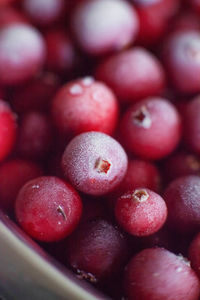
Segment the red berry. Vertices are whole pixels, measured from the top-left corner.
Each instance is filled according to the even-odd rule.
[[[45,38],[47,49],[47,60],[46,64],[48,69],[55,72],[69,72],[73,67],[75,63],[76,54],[75,51],[73,44],[69,37],[67,33],[63,31],[54,29],[55,30],[50,30],[46,33]]]
[[[200,84],[198,79],[200,72],[200,63],[199,59],[200,43],[200,39],[199,32],[194,30],[187,31],[180,31],[176,32],[170,36],[168,40],[165,44],[164,52],[163,56],[166,68],[169,74],[171,80],[177,90],[183,93],[193,93],[200,92]]]
[[[134,102],[140,100],[145,97],[156,95],[159,95],[163,89],[165,85],[165,75],[164,70],[161,65],[159,61],[149,52],[143,48],[135,47],[105,59],[98,67],[96,72],[96,76],[98,80],[104,81],[107,85],[111,87],[115,93],[120,99],[123,102]]]
[[[19,191],[16,201],[15,211],[17,220],[24,230],[31,236],[36,239],[47,242],[61,240],[70,234],[76,227],[80,219],[82,210],[82,205],[81,200],[77,192],[67,183],[56,177],[38,177],[26,183]]]
[[[72,140],[67,146],[63,154],[62,163],[64,174],[77,189],[85,193],[93,195],[102,195],[111,191],[119,185],[125,175],[127,168],[127,157],[125,152],[119,143],[108,135],[98,132],[88,132],[79,135],[72,139]]]
[[[0,166],[0,207],[7,211],[12,212],[14,209],[14,205],[17,194],[21,187],[28,181],[32,179],[42,175],[43,172],[41,168],[36,164],[30,161],[23,160],[19,159],[13,159],[15,160],[11,160],[4,163]]]
[[[181,177],[176,179],[169,184],[165,191],[163,196],[166,202],[168,209],[168,223],[171,228],[175,231],[182,233],[186,235],[190,233],[194,233],[196,231],[200,229],[200,176],[194,176],[190,175],[190,176]]]
[[[162,248],[153,248],[151,249],[146,249],[140,252],[131,260],[126,268],[125,273],[124,285],[129,300],[175,300],[199,300],[200,288],[199,281],[196,275],[190,266],[188,261],[181,256],[178,256]]]
[[[145,159],[160,159],[171,153],[176,147],[180,140],[181,134],[181,121],[178,113],[173,105],[168,101],[162,98],[148,98],[138,103],[137,103],[129,108],[122,118],[120,126],[120,133],[121,139],[126,148],[133,153]]]
[[[0,101],[0,161],[1,161],[10,154],[10,153],[13,148],[16,138],[17,130],[16,117],[14,113],[11,110],[7,103],[1,100]]]
[[[81,225],[75,233],[69,238],[68,242],[67,255],[70,266],[76,271],[81,279],[86,279],[93,283],[104,280],[111,276],[114,277],[117,272],[119,272],[125,261],[127,253],[126,254],[127,248],[126,241],[124,237],[116,227],[104,220],[94,220]]]
[[[45,58],[45,45],[43,39],[41,35],[36,29],[29,25],[21,24],[13,24],[0,29],[0,84],[16,84],[21,83],[30,78],[38,72],[41,68],[44,62]]]
[[[71,24],[72,30],[81,48],[92,55],[101,55],[113,51],[119,50],[128,45],[134,40],[138,30],[138,18],[134,9],[127,2],[119,0],[86,0],[77,5],[75,9],[72,13],[72,20]]]
[[[167,208],[165,203],[163,199],[159,195],[152,191],[148,189],[144,188],[138,188],[122,195],[117,201],[115,209],[115,215],[118,222],[124,230],[133,235],[140,236],[145,236],[150,235],[158,231],[162,227],[166,220],[167,214]]]
[[[59,90],[53,101],[52,108],[52,115],[55,123],[62,133],[74,135],[89,131],[100,131],[108,134],[112,134],[116,125],[118,114],[118,104],[115,96],[107,86],[101,83],[95,81],[90,77],[85,77],[85,78],[76,80],[66,84]]]
[[[192,268],[194,269],[200,279],[200,233],[198,233],[192,241],[189,248],[189,260],[190,258]]]
[[[33,22],[39,25],[50,25],[60,17],[62,13],[65,6],[65,0],[23,0],[23,8],[25,13],[30,17]]]
[[[10,6],[0,7],[0,28],[4,26],[6,26],[15,23],[27,23],[27,20],[23,13],[22,13],[18,10]]]
[[[49,118],[45,114],[38,112],[31,111],[23,115],[20,126],[19,131],[17,145],[17,151],[19,155],[25,158],[38,159],[44,158],[46,154],[50,151],[50,147],[52,143],[52,135],[53,137],[52,127]]]

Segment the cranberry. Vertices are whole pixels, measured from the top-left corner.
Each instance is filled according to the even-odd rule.
[[[174,153],[165,161],[163,171],[165,178],[170,181],[177,178],[178,177],[189,175],[200,175],[200,160],[198,156],[192,153],[180,151],[176,153]]]
[[[64,8],[65,4],[65,0],[22,0],[24,12],[31,18],[31,19],[35,24],[42,25],[50,25],[60,17]]]
[[[140,236],[145,236],[150,235],[154,233],[159,230],[166,221],[167,213],[167,208],[165,203],[163,199],[159,195],[152,191],[148,189],[144,188],[138,188],[122,195],[117,201],[115,209],[115,215],[118,222],[124,230],[133,235]]]
[[[143,48],[135,47],[105,59],[98,67],[96,71],[96,75],[97,79],[105,82],[109,86],[110,86],[122,102],[129,103],[137,101],[145,97],[156,95],[159,95],[163,89],[165,85],[165,74],[163,69],[159,61],[149,52]]]
[[[200,177],[191,175],[189,176],[181,177],[176,179],[169,184],[165,191],[163,196],[166,202],[168,209],[168,222],[171,228],[175,231],[185,234],[193,233],[199,229],[200,227]]]
[[[40,166],[30,161],[28,161],[20,159],[14,159],[3,163],[0,167],[0,207],[7,211],[12,212],[14,209],[14,205],[17,194],[21,187],[28,181],[32,179],[42,175],[43,172]]]
[[[111,51],[119,50],[131,43],[134,40],[138,30],[138,18],[134,9],[126,1],[118,0],[86,0],[77,5],[72,14],[71,27],[77,41],[83,50],[92,55],[101,55]]]
[[[172,34],[165,45],[163,56],[166,68],[168,71],[171,80],[177,90],[183,93],[193,93],[200,92],[200,84],[198,78],[200,71],[200,63],[199,59],[200,45],[200,39],[199,32],[194,30],[179,31]]]
[[[80,219],[82,210],[82,205],[81,200],[77,192],[67,183],[56,177],[45,176],[47,177],[38,177],[26,183],[19,191],[16,201],[15,211],[17,220],[24,230],[31,236],[36,239],[47,242],[61,240],[70,234],[76,227]]]
[[[172,103],[162,98],[148,98],[135,104],[129,108],[122,118],[120,126],[120,133],[121,139],[126,148],[133,153],[145,159],[160,159],[171,153],[176,148],[181,136],[181,123],[179,115]]]
[[[0,31],[0,84],[16,84],[21,83],[30,78],[38,72],[41,68],[44,62],[45,58],[45,45],[42,37],[36,29],[29,25],[21,24],[14,24],[2,28]]]
[[[33,110],[45,111],[48,110],[51,103],[52,98],[54,97],[57,90],[59,86],[59,80],[58,76],[55,75],[57,74],[49,73],[44,73],[30,81],[24,85],[17,89],[16,89],[12,100],[12,104],[14,107],[15,111],[22,114]]]
[[[124,283],[126,292],[129,300],[156,300],[160,299],[165,300],[177,299],[180,300],[199,300],[200,288],[199,281],[196,275],[190,266],[188,261],[181,256],[177,256],[169,251],[162,248],[154,248],[152,249],[146,249],[140,252],[131,260],[126,268]]]
[[[184,128],[184,140],[186,144],[190,149],[198,154],[200,154],[200,144],[199,140],[200,136],[200,125],[199,121],[200,105],[200,97],[198,96],[188,103],[184,111],[184,119],[183,117],[184,123],[183,122]]]
[[[198,233],[192,241],[189,248],[189,260],[190,258],[192,268],[194,269],[200,279],[200,233]]]
[[[104,280],[109,277],[115,276],[116,272],[119,272],[125,261],[126,253],[127,250],[126,241],[124,237],[116,227],[104,220],[99,220],[91,221],[84,224],[69,238],[68,243],[67,255],[70,266],[76,271],[80,278],[88,280],[93,283]]]
[[[0,100],[0,161],[1,161],[6,158],[11,151],[13,149],[16,138],[17,131],[16,116],[12,111],[6,102]]]
[[[15,23],[26,23],[28,22],[26,18],[23,13],[22,13],[18,10],[9,6],[5,6],[0,8],[0,28],[4,26],[6,26]]]
[[[72,69],[75,64],[76,53],[72,42],[67,33],[61,30],[59,30],[53,29],[55,30],[50,30],[46,33],[45,38],[47,49],[47,68],[52,71],[57,72],[62,72],[60,73],[68,72]]]
[[[177,0],[132,0],[135,5],[139,18],[140,24],[138,37],[138,41],[144,45],[149,45],[153,44],[164,34],[167,29],[168,24],[169,20],[176,12],[178,8],[179,1]]]
[[[62,133],[76,135],[83,132],[92,131],[100,131],[108,134],[112,134],[116,125],[118,114],[118,106],[116,98],[112,91],[105,85],[99,82],[94,81],[92,77],[85,77],[85,78],[76,80],[68,83],[59,90],[52,104],[52,115],[55,123]]]
[[[85,193],[93,195],[102,195],[108,193],[118,186],[121,181],[122,181],[127,169],[127,156],[120,144],[116,140],[105,134],[98,132],[88,132],[76,136],[67,146],[63,154],[62,163],[64,174],[77,189]]]
[[[52,127],[49,118],[44,114],[37,112],[32,111],[23,115],[20,126],[19,131],[17,143],[17,151],[19,155],[25,158],[38,159],[44,158],[46,154],[50,151],[50,147],[52,143],[52,134],[53,136]]]

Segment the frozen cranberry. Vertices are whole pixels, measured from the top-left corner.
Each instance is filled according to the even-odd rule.
[[[126,268],[124,282],[125,289],[129,300],[156,300],[160,299],[165,300],[170,300],[174,299],[181,300],[199,300],[200,288],[199,281],[196,275],[190,266],[188,261],[181,256],[177,256],[171,252],[162,248],[154,248],[152,249],[146,249],[138,253],[129,263]]]
[[[5,6],[0,8],[0,28],[4,26],[6,26],[15,23],[26,23],[27,21],[27,20],[23,13],[18,10],[13,8],[9,6]]]
[[[15,84],[23,82],[28,79],[29,79],[39,71],[43,64],[45,59],[45,45],[42,37],[38,31],[34,28],[28,25],[18,24],[14,24],[5,27],[0,30],[0,84]]]
[[[200,229],[200,177],[191,175],[189,176],[181,177],[176,179],[169,184],[165,191],[163,196],[166,202],[168,209],[168,223],[171,228],[175,231],[185,234],[193,233],[199,229]]]
[[[200,276],[200,233],[198,233],[192,241],[189,248],[189,260],[190,258],[192,268],[194,269],[198,276],[199,278]]]
[[[178,8],[178,2],[180,1],[174,0],[136,0],[132,0],[135,5],[139,18],[140,24],[138,38],[138,42],[144,45],[149,45],[153,44],[159,40],[159,39],[165,32],[169,23],[169,19],[175,14]]]
[[[122,181],[127,169],[127,157],[125,152],[119,143],[111,137],[105,134],[98,132],[86,132],[88,133],[83,133],[75,137],[67,146],[63,154],[62,163],[64,174],[77,189],[85,193],[93,195],[102,195],[108,193],[118,186],[121,181]]]
[[[11,160],[4,163],[0,166],[0,207],[8,211],[12,212],[14,209],[14,203],[18,192],[23,185],[28,181],[34,178],[41,176],[43,172],[41,168],[36,164],[30,161],[23,160],[19,159],[13,159],[15,160]]]
[[[17,129],[16,116],[11,110],[7,103],[1,100],[0,101],[0,161],[1,161],[10,154],[10,153],[13,148],[16,139]]]
[[[171,80],[177,90],[184,93],[195,93],[200,91],[200,84],[198,78],[200,71],[200,62],[199,58],[200,48],[200,39],[199,32],[194,30],[178,31],[171,35],[165,44],[163,56],[164,61]]]
[[[21,113],[25,113],[29,111],[35,110],[44,111],[48,110],[51,104],[51,101],[55,94],[59,86],[59,79],[55,74],[51,73],[45,73],[35,78],[24,85],[15,90],[12,101],[12,105],[13,105],[16,112]]]
[[[96,71],[96,76],[98,80],[104,81],[107,85],[111,87],[120,100],[124,102],[134,102],[148,96],[159,95],[163,89],[165,85],[165,74],[163,69],[159,61],[149,52],[143,48],[135,47],[105,59],[98,67]]]
[[[122,195],[117,201],[115,209],[115,215],[118,222],[124,230],[133,235],[140,236],[147,236],[152,234],[159,230],[162,227],[166,220],[167,214],[167,208],[165,203],[163,199],[159,195],[152,191],[148,189],[144,188],[138,188]]]
[[[81,200],[77,192],[67,183],[56,177],[45,176],[47,177],[38,177],[26,183],[19,191],[16,201],[15,211],[18,222],[27,233],[34,238],[39,240],[48,242],[62,239],[69,235],[76,227],[80,219],[82,210],[82,205]]]
[[[177,145],[181,136],[181,123],[179,115],[172,103],[162,98],[148,98],[135,104],[129,108],[122,118],[120,126],[120,135],[123,143],[129,151],[145,159],[160,159],[171,153]]]
[[[121,268],[125,260],[126,252],[126,241],[124,237],[116,227],[104,220],[94,220],[81,225],[78,229],[69,239],[68,244],[67,255],[70,266],[73,268],[82,279],[86,279],[93,283],[103,280],[111,276],[115,277],[115,275]]]
[[[119,50],[131,43],[134,40],[138,30],[138,18],[134,9],[127,2],[120,0],[86,0],[77,5],[72,14],[72,29],[78,42],[82,49],[83,49],[90,54],[95,55],[100,55],[112,51]]]
[[[52,141],[52,136],[53,134],[50,120],[45,114],[37,112],[32,111],[23,115],[20,126],[19,131],[17,145],[17,150],[19,155],[26,158],[39,159],[44,158],[47,153],[49,152]]]
[[[184,123],[183,121],[184,129],[184,140],[186,144],[190,149],[198,154],[200,154],[200,125],[199,121],[200,105],[200,97],[198,96],[188,103],[184,112],[184,119],[183,117]]]
[[[187,152],[185,152],[181,151],[183,152],[178,152],[173,154],[166,160],[164,164],[163,173],[166,179],[170,181],[178,177],[184,176],[187,175],[200,175],[200,160],[198,156],[194,154]]]
[[[46,33],[45,38],[47,49],[47,68],[52,71],[59,72],[63,73],[71,70],[75,63],[75,50],[71,40],[70,39],[67,33],[61,30],[57,30],[55,29],[50,31],[50,30]]]
[[[63,11],[65,3],[65,0],[23,0],[23,8],[25,13],[30,17],[33,22],[39,25],[49,25],[58,19],[61,15]]]
[[[112,134],[117,122],[118,112],[118,104],[115,96],[107,86],[99,82],[94,81],[91,77],[85,77],[85,78],[76,80],[68,83],[59,90],[52,104],[52,115],[55,123],[62,133],[76,135],[83,132],[92,131],[100,131],[108,134]]]

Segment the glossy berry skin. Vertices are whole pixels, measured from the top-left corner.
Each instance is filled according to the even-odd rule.
[[[200,97],[198,96],[195,98],[187,104],[185,109],[184,111],[183,118],[184,132],[183,130],[184,136],[184,141],[186,145],[187,145],[189,149],[198,154],[200,154],[200,144],[199,140],[200,136],[200,125],[199,121],[200,105]]]
[[[72,139],[65,149],[62,159],[62,166],[65,177],[69,179],[76,189],[85,193],[98,196],[110,192],[120,184],[126,172],[128,163],[126,154],[121,145],[113,138],[105,134],[98,132],[87,132],[79,135]]]
[[[188,253],[189,259],[190,259],[192,268],[194,269],[199,278],[200,278],[200,233],[198,233],[194,238],[191,243],[189,247]]]
[[[163,59],[171,81],[176,89],[181,92],[190,94],[200,92],[200,84],[198,78],[200,71],[200,63],[198,54],[200,50],[200,41],[199,32],[194,30],[179,31],[172,34],[168,39],[165,45],[163,56]]]
[[[40,25],[50,25],[57,20],[61,15],[65,6],[65,0],[23,0],[22,3],[24,12],[26,13],[35,24]]]
[[[117,222],[121,225],[124,230],[133,235],[138,236],[147,236],[152,234],[158,231],[162,227],[166,220],[167,216],[167,208],[165,203],[163,199],[159,195],[152,191],[148,189],[144,188],[137,188],[139,189],[132,190],[124,194],[118,198],[115,208],[115,215]]]
[[[165,300],[170,300],[174,299],[181,300],[198,300],[199,298],[200,288],[199,281],[195,273],[191,268],[188,261],[181,256],[177,256],[171,252],[162,248],[149,248],[140,252],[130,261],[125,270],[124,284],[126,293],[129,300],[156,300],[160,299]]]
[[[0,207],[9,212],[13,212],[14,210],[14,205],[17,194],[21,187],[28,181],[37,177],[41,176],[43,172],[40,166],[35,163],[32,162],[27,160],[18,159],[14,159],[3,163],[0,167]]]
[[[35,111],[31,111],[24,114],[21,120],[17,142],[17,151],[20,156],[24,158],[37,159],[43,159],[50,150],[50,147],[52,143],[53,133],[51,124],[49,118],[45,114]]]
[[[75,63],[75,57],[76,55],[73,43],[72,42],[68,35],[65,31],[59,30],[53,29],[55,30],[47,30],[49,31],[45,34],[45,38],[47,49],[47,62],[46,62],[48,70],[61,73],[69,72],[73,67]]]
[[[26,183],[20,190],[17,197],[15,207],[16,218],[20,225],[29,235],[38,240],[48,242],[58,241],[69,235],[77,226],[81,216],[82,210],[82,203],[78,194],[71,185],[56,177],[46,176],[36,178]]]
[[[175,149],[179,142],[181,137],[181,121],[178,113],[172,103],[163,98],[151,97],[153,98],[148,98],[135,104],[128,108],[128,109],[122,118],[119,131],[120,132],[121,140],[125,147],[127,149],[132,153],[144,159],[154,159],[152,160],[160,159],[168,155]]]
[[[1,161],[7,157],[13,149],[16,139],[17,131],[17,127],[16,116],[7,103],[1,100],[0,101],[0,161]]]
[[[200,160],[198,156],[192,153],[183,151],[178,151],[180,152],[174,153],[165,161],[163,171],[164,177],[169,181],[170,181],[177,178],[178,177],[189,175],[200,175]]]
[[[77,5],[72,13],[71,20],[71,27],[78,43],[82,49],[91,55],[100,55],[119,50],[128,45],[135,39],[138,29],[138,18],[134,9],[127,2],[119,0],[120,1],[110,0],[87,0],[81,2]]]
[[[109,86],[110,86],[122,103],[131,103],[142,99],[146,97],[155,95],[159,95],[163,89],[165,85],[165,75],[164,70],[162,66],[158,60],[148,51],[140,47],[136,47],[111,56],[107,58],[97,67],[96,74],[96,78],[101,81],[105,82]]]
[[[53,101],[51,110],[54,122],[58,129],[65,134],[75,135],[89,131],[100,131],[108,134],[112,134],[116,126],[118,115],[118,105],[116,97],[113,93],[105,84],[95,81],[90,77],[86,77],[84,78],[75,80],[68,83],[61,88],[56,95]]]
[[[140,24],[139,31],[137,39],[140,44],[145,45],[150,45],[154,44],[163,36],[167,29],[168,24],[170,19],[176,12],[178,8],[179,0],[144,0],[131,0],[135,5],[136,10],[138,14]]]
[[[104,280],[110,277],[114,277],[116,273],[120,271],[125,261],[127,253],[126,254],[127,248],[126,241],[124,237],[118,229],[108,222],[102,219],[97,220],[89,221],[81,225],[73,235],[69,238],[67,246],[67,255],[68,261],[70,265],[77,273],[81,279],[86,279],[93,283]]]
[[[199,176],[189,175],[191,176],[186,176],[178,178],[171,182],[164,192],[163,197],[166,202],[168,209],[168,223],[171,228],[176,231],[185,235],[190,234],[197,232],[200,228],[200,178]]]
[[[0,83],[6,85],[18,84],[23,82],[29,79],[37,73],[41,68],[43,64],[45,59],[46,51],[44,41],[40,33],[36,29],[29,25],[21,24],[14,24],[7,26],[0,29]]]

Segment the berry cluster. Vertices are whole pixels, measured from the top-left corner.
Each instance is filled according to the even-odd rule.
[[[198,300],[200,296],[200,1],[195,0],[5,0],[0,0],[0,208],[46,250],[69,268],[81,280],[86,280],[112,299],[143,300]]]

